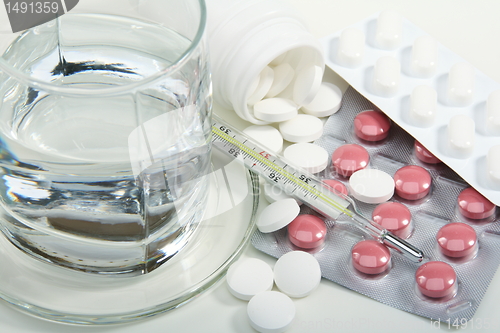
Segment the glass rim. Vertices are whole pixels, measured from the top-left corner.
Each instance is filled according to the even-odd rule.
[[[0,72],[4,72],[17,80],[29,86],[49,93],[62,94],[66,96],[89,96],[93,91],[98,91],[100,97],[120,94],[129,91],[133,90],[150,83],[154,81],[168,73],[173,73],[180,68],[186,63],[202,41],[207,23],[207,12],[205,0],[198,0],[200,11],[200,17],[198,29],[190,44],[180,56],[166,68],[136,82],[133,82],[122,86],[108,87],[97,90],[93,89],[79,88],[57,85],[42,80],[36,79],[20,71],[7,64],[4,58],[0,54]]]

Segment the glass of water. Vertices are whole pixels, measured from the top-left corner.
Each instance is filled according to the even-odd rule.
[[[204,0],[66,0],[52,1],[38,13],[37,1],[10,1],[6,8],[8,19],[1,17],[0,31],[0,201],[3,211],[0,221],[1,231],[17,248],[41,260],[76,270],[104,275],[137,275],[149,273],[177,254],[188,242],[202,219],[206,207],[211,148],[211,85],[205,36],[206,13]],[[28,24],[19,22],[20,14],[31,14]],[[18,26],[26,30],[14,32]]]

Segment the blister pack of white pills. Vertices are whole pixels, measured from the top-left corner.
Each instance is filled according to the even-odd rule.
[[[259,250],[277,258],[291,251],[300,250],[310,253],[319,261],[323,277],[334,282],[393,307],[435,320],[466,321],[473,317],[500,263],[500,213],[496,206],[469,185],[457,174],[427,150],[401,127],[392,121],[373,104],[350,86],[343,97],[341,109],[327,120],[321,137],[313,143],[324,148],[331,157],[327,168],[315,175],[338,191],[347,194],[353,199],[361,214],[424,252],[424,261],[415,264],[347,222],[347,216],[334,222],[323,217],[305,205],[301,205],[299,212],[279,223],[280,228],[260,229],[253,235],[252,244]],[[281,199],[268,207],[294,203],[291,199]],[[293,209],[287,208],[286,213],[291,214]],[[260,221],[256,224],[267,225],[265,221]],[[267,219],[264,213],[260,218]]]
[[[415,138],[472,186],[494,203],[500,206],[500,84],[494,81],[453,52],[442,45],[416,26],[393,11],[383,11],[345,29],[322,39],[325,52],[326,64]]]

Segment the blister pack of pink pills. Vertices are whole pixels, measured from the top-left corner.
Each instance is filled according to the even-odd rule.
[[[326,64],[415,138],[472,186],[494,203],[500,206],[500,85],[456,54],[439,43],[419,28],[393,11],[383,11],[322,39],[325,52]]]
[[[412,262],[348,223],[327,220],[305,205],[301,206],[299,215],[284,228],[270,233],[256,232],[251,240],[255,248],[276,258],[293,250],[301,250],[313,254],[320,264],[322,277],[393,307],[435,320],[471,320],[500,263],[500,215],[497,207],[469,185],[454,171],[439,160],[396,123],[392,121],[373,104],[350,86],[343,97],[342,107],[326,121],[322,137],[314,142],[325,149],[331,157],[328,168],[315,175],[339,191],[346,193],[353,199],[361,214],[423,251],[425,259],[420,263]],[[361,173],[376,169],[375,179]],[[393,191],[385,191],[387,176]]]

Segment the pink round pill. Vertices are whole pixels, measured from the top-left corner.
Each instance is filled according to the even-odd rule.
[[[332,161],[334,169],[337,173],[345,177],[349,177],[355,172],[362,169],[366,168],[368,165],[370,157],[366,149],[360,145],[354,144],[346,144],[341,146],[334,151],[332,155]]]
[[[387,202],[377,206],[372,213],[372,217],[373,221],[380,225],[385,229],[389,231],[400,238],[404,238],[408,237],[411,231],[411,214],[408,208],[404,205],[400,203],[394,202]]]
[[[432,261],[424,264],[417,269],[415,277],[418,288],[423,295],[433,298],[441,298],[453,294],[456,289],[456,284],[457,280],[455,271],[449,264],[439,261]]]
[[[477,237],[474,229],[470,226],[464,223],[450,223],[443,226],[438,232],[436,236],[436,239],[442,253],[447,256],[457,258],[464,257],[474,253],[477,247]]]
[[[383,113],[380,111],[371,110],[367,111],[364,111],[360,113],[355,117],[354,122],[354,128],[356,136],[363,140],[374,142],[379,141],[385,139],[388,135],[391,124],[389,118]]]
[[[441,161],[430,152],[419,142],[415,140],[414,147],[415,154],[417,158],[421,161],[425,163],[432,164],[437,164],[441,162]]]
[[[345,195],[348,195],[348,191],[346,187],[342,182],[332,179],[326,179],[322,181],[337,191]]]
[[[428,171],[420,166],[411,165],[403,167],[396,171],[394,177],[395,187],[395,191],[397,195],[404,199],[411,200],[417,200],[426,196],[430,191],[432,179]]]
[[[466,217],[472,219],[482,219],[487,218],[491,216],[495,213],[496,206],[487,199],[473,188],[471,187],[465,189],[459,194],[458,199],[458,207],[461,214]]]
[[[386,246],[375,240],[365,240],[357,243],[351,250],[351,254],[353,266],[359,271],[366,274],[379,274],[385,271],[389,268],[391,260],[391,255],[389,250]]]
[[[308,249],[316,248],[323,244],[324,242],[327,230],[326,226],[323,220],[316,216],[307,214],[303,214],[296,217],[288,226],[288,236],[290,241],[295,245],[301,248]]]

